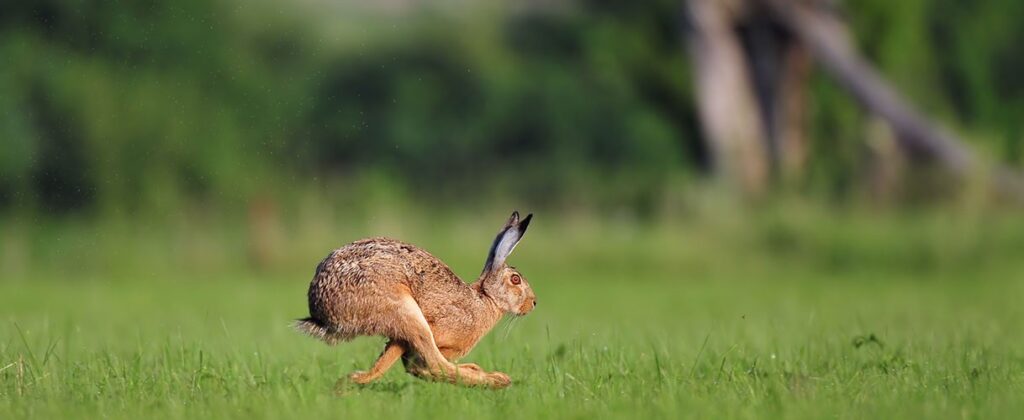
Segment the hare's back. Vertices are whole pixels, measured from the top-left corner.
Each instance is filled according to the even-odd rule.
[[[374,294],[380,293],[385,290],[395,290],[396,286],[403,285],[413,292],[438,282],[449,285],[462,283],[444,263],[429,253],[411,244],[387,238],[369,238],[357,241],[335,250],[324,259],[318,266],[311,285],[310,296],[311,303],[316,298],[324,299],[342,293],[373,290]]]

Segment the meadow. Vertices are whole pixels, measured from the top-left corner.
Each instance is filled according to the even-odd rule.
[[[75,224],[5,227],[6,258],[0,297],[0,418],[289,418],[310,417],[451,418],[1011,418],[1024,410],[1024,249],[1024,225],[1012,214],[999,217],[963,210],[900,214],[862,212],[852,215],[784,208],[755,215],[712,212],[653,223],[610,217],[539,217],[509,262],[521,269],[536,291],[540,304],[531,315],[501,322],[465,360],[508,373],[515,383],[503,391],[463,388],[413,379],[398,366],[377,382],[362,388],[338,380],[353,370],[368,368],[384,342],[379,338],[363,338],[331,348],[292,331],[289,321],[306,315],[305,291],[316,263],[332,248],[370,234],[388,234],[419,244],[448,262],[464,279],[474,278],[502,216],[432,220],[397,217],[365,222],[335,221],[324,226],[286,225],[274,264],[258,269],[244,259],[245,231],[210,222],[189,228]],[[14,248],[35,262],[15,267]]]

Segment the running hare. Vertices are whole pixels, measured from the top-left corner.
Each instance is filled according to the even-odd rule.
[[[510,385],[511,379],[502,372],[486,372],[474,364],[453,364],[467,353],[507,312],[518,316],[528,314],[538,303],[530,285],[515,268],[507,265],[505,261],[525,232],[532,217],[532,213],[520,221],[519,213],[514,211],[491,245],[484,268],[476,282],[467,285],[446,265],[434,256],[416,246],[386,238],[362,239],[334,251],[318,265],[308,292],[310,317],[297,321],[296,328],[331,345],[359,336],[384,336],[390,339],[371,370],[352,373],[350,377],[355,383],[364,384],[381,377],[401,356],[408,372],[420,378],[499,388]]]

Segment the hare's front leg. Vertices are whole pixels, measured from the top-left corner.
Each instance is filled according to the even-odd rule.
[[[406,366],[410,373],[425,379],[438,380],[476,386],[488,386],[498,388],[506,386],[510,383],[506,375],[495,376],[478,369],[457,366],[448,360],[441,352],[434,341],[433,334],[420,308],[411,297],[406,297],[403,306],[402,321],[398,326],[403,339],[407,341],[419,357],[411,357],[406,359]]]
[[[474,363],[462,363],[456,365],[461,369],[466,369],[475,371],[490,377],[490,380],[496,385],[491,385],[499,388],[506,386],[511,383],[511,379],[507,374],[497,371],[488,373],[478,365]],[[456,360],[468,351],[465,350],[447,347],[439,349],[445,358],[454,363]]]
[[[358,371],[353,373],[349,376],[352,381],[358,384],[366,384],[382,376],[406,351],[406,345],[398,340],[390,340],[374,365],[369,371]]]
[[[449,382],[455,382],[467,385],[481,386],[485,386],[493,388],[503,388],[511,384],[511,380],[509,376],[500,372],[486,372],[479,366],[473,363],[458,364],[454,365],[459,370],[460,377],[454,381],[450,378],[439,376],[431,372],[424,359],[414,352],[408,352],[403,356],[403,361],[407,372],[412,375],[427,380],[446,380]]]

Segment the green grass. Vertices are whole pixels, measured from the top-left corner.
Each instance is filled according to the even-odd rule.
[[[71,250],[55,270],[35,270],[0,281],[0,418],[206,418],[393,417],[528,418],[653,417],[744,418],[1015,418],[1024,408],[1024,258],[1019,258],[1019,224],[912,222],[897,219],[795,223],[812,215],[772,221],[761,220],[753,231],[703,223],[638,227],[537,223],[511,259],[534,285],[541,306],[506,332],[502,323],[465,359],[511,375],[515,384],[504,390],[469,389],[411,379],[398,366],[378,382],[361,389],[336,382],[348,372],[369,366],[384,340],[367,337],[331,348],[291,331],[289,321],[306,314],[304,291],[315,264],[328,251],[306,256],[308,264],[287,264],[268,271],[175,269],[89,270],[77,276]],[[403,237],[433,250],[461,274],[475,273],[484,255],[462,244],[485,241],[493,232],[490,227],[405,229]],[[345,232],[335,244],[356,238],[356,232]]]

